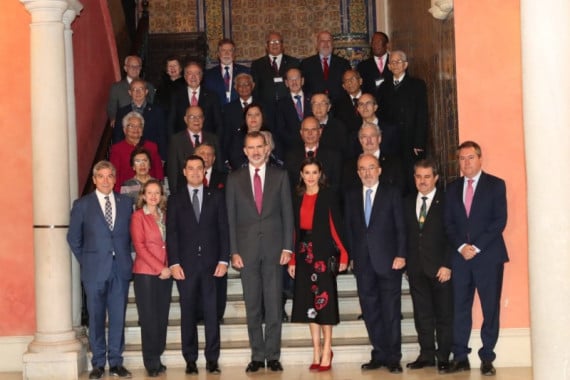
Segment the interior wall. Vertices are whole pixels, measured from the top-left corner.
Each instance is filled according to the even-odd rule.
[[[2,271],[0,278],[0,336],[32,335],[35,331],[34,267],[32,219],[32,171],[30,81],[30,33],[29,28],[30,16],[21,2],[15,0],[3,1],[0,16],[0,58],[2,65],[0,72],[0,80],[5,90],[0,92],[0,150],[3,164],[0,179],[0,205],[3,215],[0,221],[0,267]],[[46,157],[46,164],[50,159]]]

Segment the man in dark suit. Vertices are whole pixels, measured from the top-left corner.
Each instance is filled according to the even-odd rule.
[[[264,103],[268,115],[273,115],[276,107],[276,103],[279,99],[287,97],[289,92],[285,85],[283,77],[289,68],[299,68],[300,62],[297,58],[284,54],[284,41],[282,35],[276,32],[270,32],[266,37],[266,52],[267,54],[253,61],[251,65],[251,74],[256,85],[254,91],[254,95]]]
[[[377,92],[377,101],[380,106],[379,113],[380,119],[397,127],[400,139],[400,149],[406,175],[405,193],[410,192],[414,186],[412,178],[414,161],[425,157],[428,131],[427,96],[426,86],[423,80],[411,77],[406,72],[408,65],[406,53],[400,51],[395,51],[390,53],[389,67],[393,74],[393,81],[383,81]]]
[[[358,141],[358,132],[363,122],[362,118],[358,110],[358,101],[363,93],[361,89],[362,79],[358,71],[353,69],[349,69],[343,75],[343,84],[344,92],[334,103],[332,109],[332,113],[334,117],[342,121],[346,127],[348,135],[347,150],[347,154],[349,158],[353,158],[357,157],[360,151],[360,147]]]
[[[162,107],[158,105],[154,105],[147,101],[146,98],[148,93],[147,82],[141,79],[134,79],[131,83],[129,89],[129,94],[131,98],[131,104],[121,108],[117,112],[116,116],[118,121],[116,124],[117,128],[113,128],[113,143],[119,142],[125,138],[123,128],[121,128],[123,117],[133,111],[140,113],[144,119],[144,126],[142,138],[145,140],[149,140],[157,144],[160,156],[164,159],[167,157],[167,131],[166,116]]]
[[[217,95],[212,91],[201,85],[203,74],[202,66],[198,62],[191,61],[185,65],[184,72],[184,76],[187,86],[178,88],[174,91],[169,118],[169,137],[176,133],[186,129],[184,118],[186,111],[189,106],[200,106],[203,111],[205,118],[203,129],[210,133],[217,134],[222,124],[222,120],[220,102]]]
[[[388,49],[389,39],[387,35],[383,32],[375,32],[372,37],[370,44],[371,45],[372,57],[362,61],[358,64],[357,69],[362,77],[363,81],[362,87],[364,92],[371,93],[375,93],[384,80],[392,80],[392,72],[388,69],[389,57]]]
[[[363,186],[351,190],[347,195],[345,201],[345,217],[347,229],[347,247],[353,261],[361,307],[369,338],[373,348],[370,361],[362,365],[362,370],[370,370],[386,366],[391,373],[402,373],[401,362],[401,293],[402,271],[406,262],[406,241],[402,199],[399,190],[387,184],[379,183],[379,177],[382,170],[376,157],[366,153],[361,155],[358,161],[357,170]]]
[[[438,179],[436,163],[432,160],[421,160],[415,163],[414,177],[417,192],[408,196],[405,202],[405,217],[407,229],[408,254],[407,261],[407,272],[413,304],[414,318],[420,349],[420,356],[406,366],[411,369],[418,369],[429,366],[435,366],[436,358],[439,373],[445,373],[449,368],[449,358],[452,342],[453,314],[453,301],[452,286],[450,281],[451,273],[450,247],[446,235],[443,221],[444,203],[444,194],[436,186]]]
[[[238,94],[234,86],[234,78],[240,73],[249,73],[250,69],[243,65],[235,63],[235,43],[230,38],[223,38],[218,43],[218,50],[217,54],[219,59],[220,64],[208,69],[204,74],[204,86],[216,94],[220,102],[220,107],[238,98]]]
[[[238,98],[223,106],[223,129],[219,134],[220,144],[226,158],[227,160],[230,156],[230,151],[233,138],[238,134],[238,130],[244,126],[244,110],[247,105],[251,104],[255,101],[257,104],[257,100],[252,96],[255,85],[251,75],[246,73],[242,73],[235,76],[235,88],[238,94]]]
[[[186,159],[189,155],[194,153],[194,149],[202,143],[207,141],[218,149],[218,139],[214,134],[204,131],[203,126],[205,122],[204,118],[204,114],[202,110],[199,106],[189,106],[183,119],[188,127],[184,130],[172,136],[169,147],[167,171],[169,187],[171,194],[177,192],[179,185],[186,183],[183,173],[183,169],[185,165]]]
[[[104,367],[108,360],[111,375],[130,379],[131,374],[123,365],[124,335],[125,314],[129,284],[132,273],[132,266],[130,230],[130,218],[132,211],[132,201],[130,197],[112,192],[116,179],[115,167],[109,161],[100,161],[93,167],[93,179],[96,189],[93,193],[87,195],[75,201],[72,207],[67,240],[72,251],[81,266],[81,278],[86,295],[87,308],[89,315],[89,342],[92,355],[92,370],[89,375],[89,379],[100,379],[104,374]],[[108,339],[106,342],[106,322],[108,316]]]
[[[326,93],[334,101],[343,94],[342,81],[342,76],[346,70],[351,68],[349,61],[333,54],[333,38],[330,32],[326,31],[320,31],[317,36],[317,54],[304,59],[301,63],[301,69],[305,78],[305,82],[303,88],[305,92],[309,94],[320,93]]]
[[[341,167],[341,158],[338,152],[327,148],[320,144],[322,130],[317,119],[313,116],[309,116],[303,120],[300,131],[301,139],[303,140],[304,146],[292,148],[285,157],[285,166],[289,174],[292,190],[299,183],[300,175],[300,167],[303,160],[309,157],[315,157],[320,161],[323,167],[323,172],[326,176],[327,181],[330,187],[336,191],[338,191],[340,185]]]
[[[472,141],[465,141],[458,148],[458,159],[461,172],[463,176],[450,184],[447,189],[444,219],[446,231],[452,247],[456,250],[452,258],[454,305],[453,352],[454,358],[450,365],[450,373],[470,369],[468,354],[472,351],[468,346],[472,324],[472,309],[475,289],[479,297],[483,314],[483,322],[481,330],[482,347],[478,353],[481,360],[480,370],[483,375],[495,375],[495,369],[492,363],[496,357],[494,350],[499,335],[500,307],[504,265],[509,259],[502,234],[507,222],[506,186],[503,180],[482,171],[482,155],[480,146]]]
[[[269,146],[262,132],[251,132],[245,137],[244,150],[249,162],[248,166],[231,173],[228,177],[226,192],[230,237],[230,246],[232,266],[241,271],[241,279],[245,304],[249,339],[252,352],[251,361],[246,368],[246,372],[255,372],[267,365],[273,371],[283,371],[280,361],[282,310],[282,267],[289,262],[293,248],[293,215],[291,194],[287,174],[284,170],[266,164],[269,153]],[[262,308],[264,308],[264,322],[262,316]]]
[[[168,259],[173,277],[177,282],[180,295],[182,351],[186,364],[186,374],[198,374],[196,363],[198,356],[197,305],[196,299],[200,300],[203,314],[206,342],[204,352],[206,360],[206,368],[208,372],[217,374],[221,372],[218,363],[220,352],[220,329],[217,312],[217,304],[216,279],[226,275],[229,262],[229,241],[226,204],[223,193],[215,189],[205,187],[203,183],[205,164],[201,157],[194,155],[189,155],[183,170],[186,178],[186,186],[181,187],[179,193],[169,196],[166,236]]]
[[[116,114],[119,108],[123,107],[129,104],[131,100],[128,92],[131,81],[139,77],[142,67],[142,62],[141,58],[135,55],[125,57],[123,69],[126,73],[126,77],[112,85],[110,91],[107,106],[107,112],[112,128],[115,124]],[[154,86],[150,82],[147,85],[149,91],[147,95],[148,102],[152,103],[154,98],[155,90]]]
[[[313,115],[312,114],[309,96],[304,92],[302,88],[304,81],[302,73],[299,68],[290,68],[285,75],[285,83],[289,91],[289,95],[279,100],[277,104],[277,111],[275,117],[274,139],[284,154],[290,149],[296,146],[301,146],[302,143],[299,137],[298,131],[300,130],[301,122],[305,117]]]
[[[341,159],[345,158],[349,149],[349,143],[347,130],[343,122],[335,118],[329,114],[331,107],[330,99],[326,94],[322,93],[312,94],[311,101],[311,109],[314,116],[318,121],[321,128],[320,145],[323,147],[340,153]]]

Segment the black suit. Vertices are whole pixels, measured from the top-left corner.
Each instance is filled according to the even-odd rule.
[[[178,186],[186,184],[186,180],[183,174],[183,170],[185,166],[187,157],[194,153],[195,146],[189,135],[189,130],[185,129],[172,136],[169,147],[168,157],[167,174],[170,192],[175,194],[178,190]],[[215,147],[215,151],[219,153],[219,146],[217,137],[213,134],[202,131],[202,138],[201,143],[206,142],[210,143]],[[216,160],[217,169],[221,169],[221,161]]]
[[[239,129],[243,127],[245,122],[243,100],[239,98],[223,106],[223,122],[222,129],[218,135],[225,160],[229,160],[229,152],[231,148],[232,141]],[[263,107],[263,115],[264,125],[269,129],[271,129],[271,122],[269,115],[273,115],[273,113],[268,113],[264,103],[259,101],[256,97],[253,97],[252,102],[259,104]]]
[[[427,215],[421,229],[418,221],[417,202],[418,195],[414,193],[406,197],[404,212],[407,230],[408,255],[407,270],[414,311],[414,320],[420,346],[420,360],[432,361],[437,357],[438,362],[447,362],[451,351],[453,318],[453,298],[451,280],[441,283],[436,276],[441,267],[451,268],[450,254],[452,250],[448,242],[443,221],[444,205],[444,195],[441,190],[437,190],[427,211]],[[437,350],[435,344],[434,331],[437,337]]]
[[[293,147],[302,145],[302,141],[300,135],[301,120],[300,120],[296,111],[295,104],[291,94],[277,101],[277,108],[274,132],[273,136],[276,143],[279,147],[280,151],[286,154],[289,149]],[[312,116],[310,97],[304,92],[303,99],[303,117]]]
[[[321,162],[323,166],[323,172],[326,176],[329,186],[335,191],[339,190],[342,167],[342,163],[340,155],[335,151],[319,146],[319,148],[315,150],[315,158]],[[285,157],[285,167],[288,171],[291,184],[291,189],[294,190],[300,179],[300,168],[302,161],[307,157],[304,146],[300,146],[291,149]]]
[[[381,120],[395,126],[399,135],[401,156],[403,161],[406,178],[406,192],[412,191],[413,185],[413,166],[416,160],[425,157],[425,152],[427,144],[428,126],[427,94],[425,82],[419,79],[413,78],[406,74],[400,84],[395,88],[393,81],[384,81],[380,86],[377,93],[377,99],[379,106],[379,114]],[[419,148],[424,150],[424,153],[417,156],[413,154],[413,148]]]
[[[454,250],[452,257],[452,279],[454,295],[454,341],[453,346],[454,360],[465,360],[470,350],[468,346],[472,324],[472,306],[475,288],[480,298],[484,321],[481,330],[482,347],[478,353],[482,361],[493,361],[496,356],[494,349],[499,336],[500,306],[504,265],[509,259],[502,234],[507,222],[507,206],[505,182],[499,178],[482,172],[476,187],[469,217],[466,213],[463,200],[464,176],[456,180],[447,187],[444,219],[446,230],[450,243]],[[470,260],[465,260],[457,250],[464,244],[472,244],[481,250]]]
[[[195,362],[198,356],[197,313],[196,296],[201,296],[204,318],[204,322],[206,338],[205,355],[207,361],[217,361],[220,353],[220,331],[217,313],[216,281],[213,275],[220,260],[229,264],[229,241],[227,211],[223,193],[212,189],[202,187],[203,195],[199,220],[195,216],[190,194],[187,186],[183,186],[178,193],[170,196],[168,202],[167,225],[167,244],[169,266],[179,264],[185,272],[185,280],[177,280],[178,289],[180,294],[181,318],[182,352],[187,363]]]
[[[348,135],[347,148],[347,157],[350,158],[357,157],[361,150],[361,148],[358,137],[358,132],[362,125],[363,121],[351,96],[346,92],[338,98],[334,103],[331,110],[333,116],[344,123]]]
[[[399,190],[389,185],[379,184],[373,200],[369,226],[365,224],[363,186],[355,188],[348,192],[345,198],[345,212],[346,240],[354,265],[360,302],[365,323],[372,346],[372,360],[387,365],[397,364],[401,359],[401,292],[402,270],[392,270],[393,261],[397,257],[406,258],[406,241],[402,199]]]
[[[343,122],[329,115],[325,124],[321,124],[322,132],[319,143],[319,146],[339,152],[344,159],[347,155],[350,147],[346,127]]]
[[[157,144],[160,156],[164,159],[167,157],[167,124],[166,115],[163,108],[160,106],[147,103],[143,110],[144,126],[142,139],[151,141]],[[122,124],[122,120],[124,116],[133,111],[131,103],[127,106],[120,108],[117,112],[117,122],[113,130],[112,142],[117,143],[123,140],[125,137]]]
[[[327,93],[332,102],[340,97],[344,92],[342,85],[342,77],[345,71],[351,68],[349,61],[333,54],[330,56],[328,80],[325,80],[320,56],[317,54],[304,59],[301,63],[301,69],[304,79],[304,84],[303,88],[304,92],[309,94],[322,93]]]
[[[287,96],[290,92],[285,85],[283,79],[288,69],[293,68],[299,68],[300,62],[298,59],[288,55],[283,54],[279,68],[279,79],[275,80],[273,69],[271,65],[271,58],[267,55],[259,58],[252,62],[251,67],[251,74],[255,83],[254,96],[260,98],[267,108],[267,114],[273,114],[275,110],[275,105],[278,100]]]
[[[361,76],[363,81],[361,86],[363,93],[369,93],[373,94],[377,92],[378,86],[376,86],[376,81],[382,80],[385,81],[391,81],[393,77],[392,72],[388,69],[389,55],[387,57],[382,73],[379,70],[374,56],[362,61],[358,64],[357,69]]]
[[[396,156],[388,156],[381,153],[379,159],[382,170],[380,177],[380,183],[388,184],[397,188],[402,192],[403,190],[402,165],[401,160]],[[343,166],[341,180],[341,186],[344,191],[346,191],[352,188],[361,186],[362,184],[357,172],[357,157],[349,160],[346,160]]]
[[[198,104],[201,108],[204,114],[204,121],[203,130],[212,133],[217,134],[222,124],[222,120],[220,103],[218,97],[214,92],[210,91],[203,86],[200,86],[200,91],[198,100]],[[187,109],[190,105],[191,98],[188,93],[188,86],[175,88],[173,96],[169,118],[170,136],[178,132],[186,129],[186,125],[184,119]]]

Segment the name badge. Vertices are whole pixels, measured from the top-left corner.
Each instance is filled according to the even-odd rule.
[[[275,77],[273,79],[275,84],[276,83],[281,83],[283,82],[283,78],[281,77]]]
[[[375,79],[375,83],[376,87],[378,87],[384,82],[384,78],[381,78],[376,80]]]

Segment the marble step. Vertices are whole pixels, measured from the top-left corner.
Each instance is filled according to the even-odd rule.
[[[351,314],[346,315],[341,315],[341,323],[335,326],[334,331],[335,338],[366,338],[367,334],[365,326],[363,321],[357,319],[357,315]],[[226,321],[220,326],[220,330],[222,344],[229,344],[232,342],[247,341],[248,338],[245,318],[238,318],[235,320]],[[283,323],[282,328],[282,336],[290,340],[297,339],[305,339],[308,333],[308,328],[306,324],[294,323]],[[134,344],[138,344],[141,342],[140,327],[131,323],[125,327],[125,341],[127,345]],[[167,343],[180,343],[180,320],[171,320],[167,332]],[[405,313],[401,324],[402,336],[415,336],[415,331],[412,313]],[[204,331],[204,327],[201,323],[198,327],[199,342],[204,342],[205,338]]]

